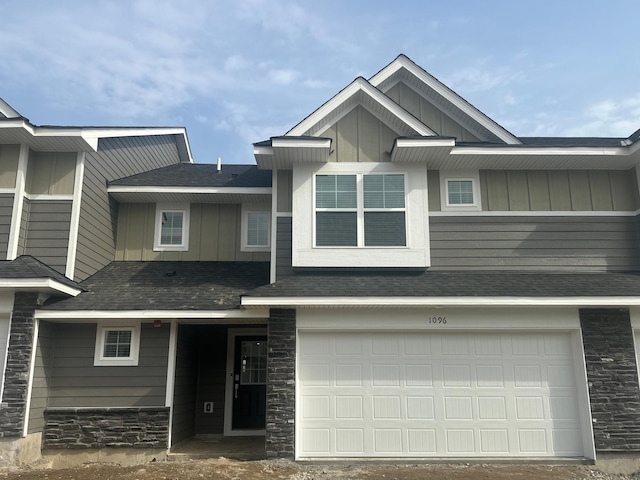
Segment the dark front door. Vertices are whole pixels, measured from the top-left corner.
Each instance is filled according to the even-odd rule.
[[[232,430],[261,430],[265,428],[266,384],[266,374],[267,347],[266,336],[237,336],[235,342],[234,379]]]

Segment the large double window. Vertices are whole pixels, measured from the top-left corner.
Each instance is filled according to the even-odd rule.
[[[405,176],[401,174],[339,174],[335,175],[315,175],[315,245],[319,247],[379,247],[406,246]]]

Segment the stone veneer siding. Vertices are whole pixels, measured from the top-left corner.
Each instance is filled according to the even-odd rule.
[[[2,402],[0,406],[0,437],[7,438],[18,438],[22,437],[26,413],[27,398],[31,359],[35,328],[34,312],[37,306],[38,293],[18,292],[14,298],[14,305],[11,320],[11,326],[4,380],[4,388]]]
[[[293,458],[295,453],[295,385],[296,325],[296,310],[278,309],[271,309],[268,325],[267,389],[266,398],[266,436],[265,440],[267,457]]]
[[[596,451],[627,452],[640,450],[640,394],[633,333],[628,310],[604,309],[580,309],[580,316],[593,424]]]
[[[63,448],[72,449],[111,447],[156,448],[166,448],[168,444],[169,418],[169,407],[133,407],[131,408],[50,408],[45,411],[45,427],[43,439],[43,449],[58,449]]]

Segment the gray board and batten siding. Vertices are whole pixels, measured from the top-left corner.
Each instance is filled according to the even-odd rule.
[[[85,154],[85,166],[74,279],[80,282],[115,259],[116,237],[116,228],[118,205],[107,193],[107,182],[176,163],[180,161],[175,135],[104,138],[99,140],[98,152]]]
[[[34,394],[39,398],[47,396],[47,407],[116,407],[165,406],[170,326],[168,322],[163,322],[159,328],[150,323],[141,324],[139,362],[137,366],[94,366],[94,359],[97,324],[69,324],[41,322],[45,340],[36,357],[36,375],[33,383],[39,387]],[[32,415],[37,419],[37,415],[32,406]],[[43,405],[39,400],[36,405]]]
[[[241,235],[242,225],[241,204],[190,204],[189,242],[188,251],[154,251],[154,236],[156,213],[156,203],[122,203],[120,207],[116,254],[115,260],[134,261],[150,261],[154,260],[167,261],[270,261],[270,252],[249,252],[241,250]]]

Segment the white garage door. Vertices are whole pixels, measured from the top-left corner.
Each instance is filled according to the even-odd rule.
[[[422,333],[320,333],[302,332],[300,336],[298,375],[298,412],[297,453],[299,458],[326,457],[425,457],[584,456],[570,334],[561,333],[426,334]]]

